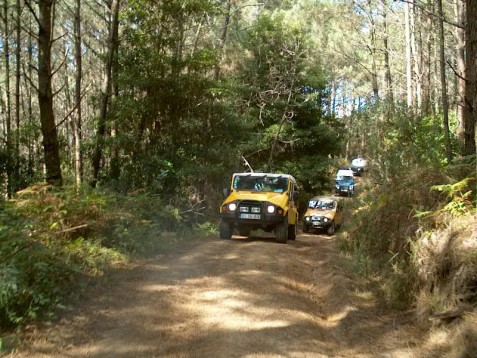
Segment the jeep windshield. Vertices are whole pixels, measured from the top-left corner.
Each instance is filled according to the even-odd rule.
[[[270,192],[282,193],[288,191],[288,179],[283,177],[277,176],[268,176],[240,175],[234,176],[233,189],[240,191]]]
[[[325,210],[330,210],[335,208],[335,202],[330,200],[310,200],[308,206],[309,208]]]
[[[353,180],[353,176],[342,175],[338,175],[336,178],[336,180],[350,181]]]

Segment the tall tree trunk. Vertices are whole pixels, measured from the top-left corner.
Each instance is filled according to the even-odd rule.
[[[52,76],[51,54],[52,38],[52,26],[54,20],[52,16],[52,8],[54,4],[54,0],[38,0],[39,11],[39,15],[38,19],[39,23],[38,44],[38,96],[40,112],[41,129],[43,137],[43,144],[47,183],[55,185],[62,185],[62,178],[59,151],[58,138],[53,107]]]
[[[7,175],[6,179],[7,183],[6,182],[7,195],[10,195],[12,191],[13,177],[13,150],[12,127],[11,123],[12,117],[10,83],[10,50],[9,46],[10,42],[9,35],[10,31],[9,24],[9,1],[4,0],[2,11],[2,17],[4,28],[4,39],[2,40],[3,46],[3,56],[5,71],[5,77],[4,81],[5,85],[5,100],[6,144],[7,159],[6,170]]]
[[[457,93],[456,114],[457,118],[456,135],[458,139],[461,154],[463,149],[465,140],[465,129],[463,116],[465,103],[464,104],[465,90],[465,29],[456,26],[455,29],[457,42],[456,47],[457,80]],[[457,24],[464,24],[465,12],[465,2],[461,0],[456,0],[455,6],[456,20]]]
[[[28,58],[27,67],[28,79],[33,79],[33,65],[32,67],[33,59],[33,45],[32,16],[31,12],[29,16],[28,41]],[[32,178],[34,174],[35,152],[35,143],[29,136],[28,141],[28,173]],[[26,84],[25,86],[28,98],[27,101],[27,107],[29,126],[32,127],[33,117],[32,92],[32,87]],[[25,83],[27,80],[25,78]]]
[[[384,0],[383,24],[384,30],[383,44],[384,48],[384,60],[385,72],[386,94],[386,103],[388,110],[392,111],[394,104],[394,97],[392,79],[390,63],[389,54],[389,49],[388,40],[389,36],[388,31],[387,21],[388,5],[387,0]]]
[[[422,101],[422,96],[421,75],[419,59],[420,59],[419,52],[420,49],[418,47],[416,37],[416,27],[417,7],[412,5],[412,11],[410,15],[411,27],[410,25],[411,47],[411,54],[413,61],[413,65],[414,74],[413,79],[414,89],[413,91],[415,95],[413,101],[417,107],[420,112]]]
[[[431,114],[431,67],[432,49],[433,37],[431,29],[433,28],[433,20],[434,18],[430,16],[426,16],[425,18],[422,18],[422,23],[424,24],[425,32],[422,48],[421,50],[422,54],[422,107],[421,111],[422,115],[427,116]],[[432,11],[432,6],[431,1],[433,0],[428,0],[426,7],[427,11]]]
[[[82,51],[81,47],[82,43],[81,26],[81,0],[76,0],[75,16],[74,23],[75,54],[75,63],[76,67],[75,80],[75,100],[76,112],[73,118],[74,155],[75,167],[75,181],[77,186],[79,187],[82,181],[83,171],[83,163],[81,150],[82,136],[82,114],[81,101],[82,79]]]
[[[100,115],[98,120],[98,124],[96,136],[96,144],[92,162],[93,176],[91,184],[94,188],[96,185],[98,180],[104,142],[104,138],[106,129],[106,121],[108,113],[108,107],[111,94],[112,82],[112,68],[114,57],[116,39],[115,35],[119,32],[115,29],[119,26],[118,16],[119,18],[119,5],[120,0],[112,0],[109,2],[110,18],[109,33],[107,47],[107,52],[104,77],[102,87],[101,94]]]
[[[438,9],[439,17],[438,21],[439,27],[439,48],[440,70],[441,94],[443,117],[446,157],[449,164],[452,160],[452,151],[450,138],[449,117],[449,109],[447,93],[447,87],[445,69],[445,44],[443,14],[442,0],[437,0]]]
[[[465,131],[464,136],[464,142],[463,155],[476,155],[475,129],[477,121],[477,0],[467,0],[466,5],[466,28],[465,32],[466,44],[466,68],[465,70],[466,78],[464,117],[464,127]]]
[[[372,45],[371,49],[372,65],[371,75],[372,81],[372,87],[373,91],[374,103],[378,103],[380,100],[379,95],[378,76],[377,72],[378,72],[377,68],[376,57],[376,45],[375,32],[373,29],[372,34]]]
[[[19,176],[19,164],[18,166],[20,155],[20,109],[21,105],[20,102],[21,68],[21,17],[22,9],[20,0],[16,0],[16,11],[16,47],[15,52],[16,64],[15,79],[16,77],[15,88],[15,118],[16,128],[15,139],[16,147],[15,145],[16,159],[16,175]]]
[[[232,0],[227,0],[226,7],[224,22],[222,27],[222,31],[221,36],[219,40],[219,48],[218,48],[220,56],[220,59],[222,55],[224,50],[227,37],[227,33],[230,22],[230,20],[231,4]],[[220,60],[215,67],[214,80],[218,81],[220,77]]]
[[[114,53],[111,72],[112,74],[112,86],[111,105],[111,109],[115,114],[116,108],[117,100],[119,96],[119,65],[118,61],[119,55],[119,28],[117,25],[114,29],[114,37],[116,40],[114,43]],[[119,159],[119,146],[113,141],[111,153],[110,174],[110,178],[118,180],[120,175],[121,169]],[[111,133],[111,137],[114,138],[118,135],[118,124],[116,120],[114,120],[112,126]]]
[[[410,18],[410,4],[406,1],[404,5],[405,11],[405,27],[406,49],[406,77],[407,99],[407,106],[411,109],[413,101],[412,70],[411,42]]]

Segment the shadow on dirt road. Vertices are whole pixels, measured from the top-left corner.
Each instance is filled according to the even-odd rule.
[[[371,294],[360,289],[346,272],[336,251],[334,238],[315,234],[300,234],[295,241],[291,241],[286,245],[276,243],[272,237],[256,236],[223,241],[216,238],[180,242],[177,246],[131,269],[114,271],[102,284],[90,288],[83,300],[57,322],[24,336],[22,349],[12,354],[13,357],[314,357],[411,357],[415,331],[400,317],[391,313],[381,312]]]

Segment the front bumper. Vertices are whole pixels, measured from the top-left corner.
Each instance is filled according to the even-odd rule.
[[[359,167],[351,167],[351,169],[355,175],[361,175],[363,173],[364,169],[365,168]]]
[[[272,204],[266,202],[250,201],[237,202],[237,207],[235,211],[231,211],[227,210],[226,205],[222,206],[220,214],[221,219],[227,222],[252,227],[262,227],[275,225],[283,222],[285,215],[283,209],[279,208],[273,213],[267,213],[267,207]],[[247,207],[250,209],[246,212],[242,212],[240,207]],[[252,207],[257,209],[254,211],[251,210]]]
[[[317,217],[315,218],[311,217],[310,216],[308,220],[306,216],[304,219],[304,225],[306,225],[310,228],[319,228],[321,229],[326,228],[331,225],[332,221],[331,219],[327,219],[327,221],[326,222],[324,217]]]
[[[354,192],[354,187],[350,187],[349,185],[337,185],[335,186],[335,190],[337,193],[344,194],[353,194]]]

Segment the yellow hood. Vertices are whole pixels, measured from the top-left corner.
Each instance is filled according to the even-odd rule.
[[[265,192],[245,191],[237,191],[233,190],[230,194],[225,200],[223,204],[225,204],[236,200],[240,201],[245,200],[251,200],[263,202],[269,202],[280,207],[285,209],[288,201],[288,193]]]
[[[327,210],[317,209],[308,208],[305,214],[305,216],[320,216],[327,217],[331,219],[334,217],[336,211],[332,209],[331,210]]]

